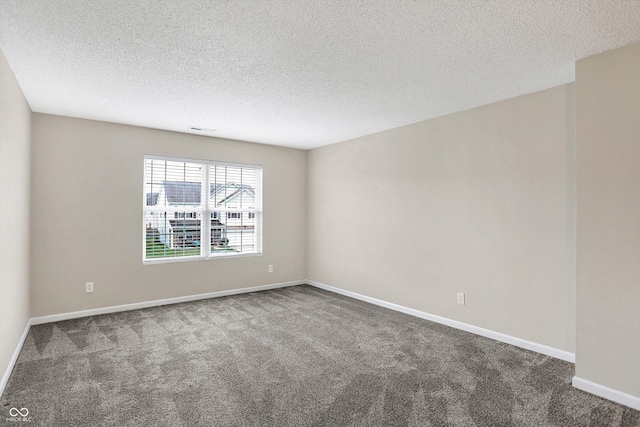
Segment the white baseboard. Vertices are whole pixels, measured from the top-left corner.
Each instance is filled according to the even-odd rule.
[[[306,282],[313,286],[350,297],[417,317],[462,330],[539,353],[573,363],[575,363],[575,354],[573,353],[501,333],[454,320],[413,309],[338,288],[314,281],[309,280]]]
[[[3,393],[13,369],[17,360],[26,338],[30,329],[31,324],[31,320],[29,319],[19,340],[14,351],[10,360],[0,380],[0,397]]]
[[[64,313],[32,318],[31,325],[37,325],[47,323],[98,315],[139,309],[179,303],[199,300],[227,296],[280,288],[294,286],[307,283],[305,280],[294,281],[243,288],[221,291],[157,300],[93,309]]]
[[[621,404],[640,411],[640,397],[628,394],[576,376],[573,376],[572,383],[573,387],[598,396]]]

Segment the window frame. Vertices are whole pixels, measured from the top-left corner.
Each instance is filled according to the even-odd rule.
[[[187,158],[173,157],[154,155],[143,155],[142,223],[142,265],[181,262],[236,258],[262,256],[263,240],[263,169],[262,165]],[[153,160],[197,164],[202,165],[201,206],[170,206],[160,207],[147,205],[146,180],[146,160]],[[201,242],[208,242],[200,247],[200,255],[180,256],[156,258],[147,258],[147,232],[146,227],[147,223],[146,216],[148,212],[161,212],[166,214],[170,212],[181,213],[186,217],[190,213],[200,214]],[[210,206],[210,170],[211,166],[234,167],[252,169],[256,170],[255,201],[255,206],[251,208],[218,208]],[[255,214],[255,250],[250,252],[230,253],[213,253],[211,242],[211,220],[219,219],[222,214],[236,212],[241,219],[246,211]]]

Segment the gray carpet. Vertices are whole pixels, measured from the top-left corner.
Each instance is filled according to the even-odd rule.
[[[31,329],[1,401],[0,423],[25,426],[9,419],[10,408],[28,408],[31,425],[62,426],[502,426],[640,426],[639,412],[574,389],[570,384],[575,369],[572,364],[308,286],[295,287],[38,325]]]

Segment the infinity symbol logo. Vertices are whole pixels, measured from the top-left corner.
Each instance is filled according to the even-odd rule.
[[[29,412],[27,408],[24,408],[18,409],[14,407],[15,408],[11,408],[9,412],[10,416],[15,417],[19,415],[20,416],[25,417],[27,416]]]

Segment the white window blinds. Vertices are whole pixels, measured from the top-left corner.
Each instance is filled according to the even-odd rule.
[[[165,261],[176,259],[192,259],[236,256],[261,253],[262,233],[262,170],[259,166],[230,164],[208,161],[172,159],[145,156],[144,217],[143,261],[148,262]]]

